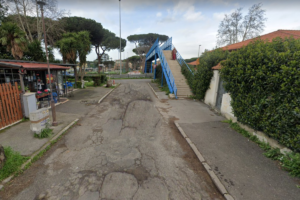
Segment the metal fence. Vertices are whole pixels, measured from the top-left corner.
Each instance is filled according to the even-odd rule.
[[[114,75],[116,74],[112,75],[106,75],[106,76],[111,78],[112,79],[124,78],[124,79],[128,78],[129,79],[147,78],[153,78],[154,76],[154,74],[152,73],[147,73],[143,74],[130,74]]]

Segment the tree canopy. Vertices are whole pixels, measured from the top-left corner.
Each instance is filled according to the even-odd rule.
[[[90,39],[93,46],[102,42],[104,35],[104,31],[101,23],[99,23],[94,20],[81,17],[65,17],[61,19],[61,20],[64,25],[64,30],[67,32],[73,32],[88,31],[90,34]]]
[[[145,56],[150,49],[152,45],[153,45],[157,38],[159,38],[159,42],[162,43],[168,40],[169,37],[165,35],[162,35],[154,33],[147,33],[149,34],[145,34],[131,35],[127,37],[128,41],[135,44],[135,49],[133,49],[133,52],[139,56],[140,56],[141,62],[145,62]]]

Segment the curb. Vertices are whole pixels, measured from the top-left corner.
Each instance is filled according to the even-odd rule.
[[[158,100],[159,98],[157,94],[149,83],[148,84],[152,91],[155,95],[157,98]]]
[[[6,129],[19,123],[22,122],[22,118],[21,120],[15,122],[0,129],[0,131]]]
[[[176,122],[174,122],[179,131],[183,137],[188,143],[193,150],[197,157],[204,167],[208,173],[211,178],[213,182],[216,186],[221,194],[225,197],[226,200],[234,200],[234,198],[229,193],[216,175],[211,168],[207,163],[202,154],[200,153],[195,145],[185,133],[178,123]]]
[[[38,150],[30,156],[29,160],[24,163],[21,167],[20,170],[23,170],[27,164],[29,164],[36,155],[37,155],[42,151],[48,147],[52,142],[53,141],[57,139],[59,137],[72,126],[80,119],[76,119],[72,122],[62,130],[58,133],[46,143]],[[4,180],[2,182],[0,186],[0,188],[2,188],[4,184],[5,184],[11,180],[15,175],[14,173],[13,175],[12,175]]]
[[[110,91],[103,97],[98,101],[98,104],[100,104],[106,97],[120,85],[121,85],[120,82],[117,86]]]

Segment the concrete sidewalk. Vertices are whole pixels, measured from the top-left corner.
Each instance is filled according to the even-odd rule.
[[[260,147],[243,136],[230,128],[228,124],[221,122],[226,119],[213,111],[206,105],[198,101],[188,100],[170,100],[160,104],[161,114],[177,118],[177,122],[186,134],[195,145],[206,161],[230,194],[237,200],[286,200],[300,200],[300,189],[295,185],[300,185],[300,179],[291,177],[287,172],[281,169],[279,163],[265,157]]]
[[[74,96],[70,98],[68,102],[56,106],[57,120],[59,124],[55,127],[48,127],[53,129],[53,134],[50,138],[46,138],[42,139],[34,138],[34,135],[30,129],[31,121],[22,122],[11,127],[7,129],[0,131],[0,141],[1,145],[6,146],[10,146],[14,150],[20,152],[21,155],[25,156],[29,156],[37,151],[52,138],[75,120],[82,118],[91,110],[96,106],[96,102],[100,99],[112,89],[100,87],[90,88],[81,90],[77,90],[74,92]],[[50,112],[50,119],[52,119],[51,114],[51,109]]]

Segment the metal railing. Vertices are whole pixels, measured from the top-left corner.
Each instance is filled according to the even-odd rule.
[[[160,49],[163,50],[173,50],[171,49],[172,47],[172,37],[170,38],[164,43],[160,46]]]
[[[155,50],[158,45],[159,47],[159,40],[158,37],[152,46],[149,51],[146,55],[146,60],[148,60],[150,58],[155,55]]]
[[[156,53],[157,51],[161,63],[162,69],[166,79],[170,92],[170,93],[174,93],[174,94],[177,99],[177,88],[175,82],[175,80],[173,76],[167,61],[164,55],[161,47],[157,47],[156,49]]]
[[[181,67],[184,65],[188,68],[190,72],[194,75],[193,71],[192,71],[185,61],[180,54],[176,48],[176,58]],[[175,47],[172,43],[172,51]]]

